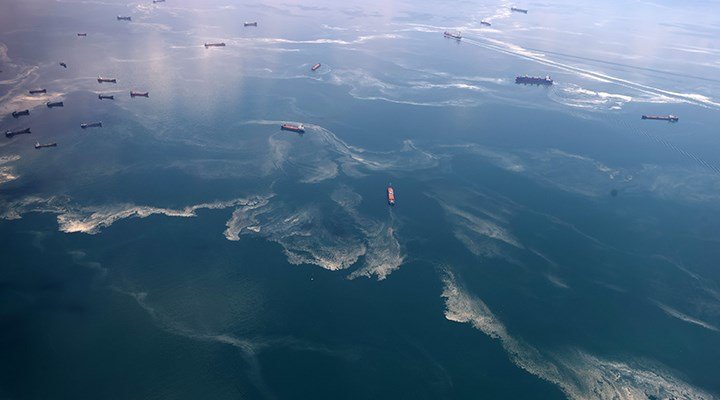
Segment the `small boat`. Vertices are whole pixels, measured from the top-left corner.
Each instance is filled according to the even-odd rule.
[[[80,125],[82,129],[90,128],[95,127],[102,127],[102,122],[94,122],[90,123],[83,123]]]
[[[317,63],[315,64],[311,67],[312,72],[313,71],[315,71],[321,67],[321,64],[319,63]]]
[[[481,23],[481,25],[487,26],[491,26],[491,23],[483,20],[484,21],[479,22]]]
[[[25,128],[25,129],[13,131],[9,130],[5,132],[5,136],[8,138],[11,138],[16,135],[25,134],[31,134],[31,132],[30,128]]]
[[[149,96],[149,92],[141,92],[131,91],[130,93],[131,97],[144,97],[148,98]]]
[[[38,142],[37,141],[34,147],[36,148],[34,149],[48,148],[53,147],[57,147],[57,143],[53,143],[41,144]]]
[[[65,104],[61,101],[56,101],[58,102],[47,102],[46,105],[49,108],[59,107],[63,107],[64,105]]]
[[[396,205],[395,204],[395,201],[394,190],[391,183],[389,183],[387,189],[387,194],[388,204],[392,206]]]
[[[216,43],[206,43],[204,44],[205,48],[214,47],[223,47],[227,45],[223,42],[218,42]]]
[[[446,31],[445,30],[444,35],[446,38],[450,38],[458,40],[458,41],[462,39],[462,37],[460,33],[454,33]]]
[[[98,77],[97,79],[98,83],[117,83],[117,82],[116,78],[108,78]]]
[[[114,95],[107,95],[99,94],[98,97],[101,100],[105,99],[114,100]]]
[[[59,65],[65,68],[67,68],[67,64],[64,62],[60,62]]]
[[[256,27],[258,26],[257,24],[259,23],[255,22],[245,22],[244,25],[244,27],[249,27],[251,26]]]
[[[131,17],[129,16],[117,16],[117,20],[120,21],[131,21]]]
[[[527,14],[528,12],[528,10],[527,9],[523,9],[515,7],[511,7],[511,11],[516,12]]]
[[[87,33],[77,33],[77,36],[80,37],[86,37],[87,35]]]
[[[32,94],[43,94],[47,93],[47,90],[45,89],[36,89],[32,90],[29,90],[29,93]]]
[[[284,130],[300,133],[304,133],[305,129],[303,124],[293,124],[287,123],[282,125],[281,124],[281,129]]]
[[[14,111],[13,110],[12,115],[14,118],[18,118],[21,116],[26,116],[30,115],[30,112],[27,108],[26,110],[20,111]]]

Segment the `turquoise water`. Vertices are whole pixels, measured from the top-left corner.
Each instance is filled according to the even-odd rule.
[[[52,398],[614,398],[716,398],[720,392],[720,302],[718,194],[720,190],[718,72],[720,57],[714,42],[720,26],[715,3],[619,2],[580,5],[560,1],[524,4],[528,15],[509,13],[510,3],[316,3],[312,5],[169,0],[165,3],[16,1],[0,17],[0,105],[2,130],[31,127],[33,133],[0,142],[0,347],[0,397],[11,399]],[[551,88],[514,85],[518,74],[551,75],[557,83]],[[676,114],[678,124],[640,120],[641,114]],[[306,124],[303,136],[278,129],[284,121]],[[389,208],[384,194],[389,181],[395,187],[397,205]],[[441,37],[445,29],[463,32],[461,43]],[[47,87],[48,96],[26,97],[27,89]],[[103,121],[103,128],[81,130],[80,122]],[[34,142],[58,142],[58,148],[34,150]],[[27,107],[32,115],[15,120],[9,113]],[[129,90],[150,91],[150,98],[129,98]],[[97,76],[116,77],[118,84],[97,84]],[[64,100],[64,108],[46,109],[45,101]],[[203,42],[224,41],[227,47],[204,49]],[[96,93],[113,93],[116,101],[99,101]],[[132,15],[133,22],[116,21],[115,15]],[[258,28],[244,28],[241,22],[258,20]]]

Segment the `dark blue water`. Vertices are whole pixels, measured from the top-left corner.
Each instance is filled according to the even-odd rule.
[[[33,134],[4,139],[0,145],[0,350],[0,397],[11,399],[56,398],[574,398],[716,398],[720,392],[720,276],[717,271],[720,185],[718,90],[717,3],[527,3],[528,15],[509,13],[510,4],[432,3],[307,4],[170,1],[165,3],[42,1],[11,2],[0,16],[0,126],[3,131],[31,126]],[[552,75],[553,87],[514,85],[515,75]],[[640,120],[642,114],[676,114],[678,124]],[[302,136],[278,129],[284,121],[306,124]],[[391,181],[397,195],[396,207],[387,206],[385,189]],[[461,42],[442,38],[445,29],[463,32]],[[80,122],[103,121],[103,128],[80,130]],[[9,112],[27,108],[32,115],[15,120]],[[150,98],[130,98],[129,90],[150,91]],[[35,150],[34,143],[58,142],[58,148]],[[48,88],[46,96],[28,96],[27,89]],[[98,84],[97,76],[116,77],[118,84]],[[45,101],[64,100],[64,108],[47,109]],[[225,41],[224,48],[204,48],[204,42]],[[115,101],[97,100],[98,93],[115,94]],[[133,22],[116,21],[116,15],[131,15]],[[258,27],[243,27],[243,21],[258,21]]]

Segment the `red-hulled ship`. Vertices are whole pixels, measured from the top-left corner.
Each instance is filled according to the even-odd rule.
[[[392,206],[394,206],[395,205],[395,201],[394,190],[391,184],[392,183],[390,183],[387,188],[387,192],[388,204]]]
[[[282,125],[281,124],[281,129],[290,131],[295,132],[302,133],[306,132],[303,124],[293,124],[287,123]]]
[[[321,64],[319,63],[317,63],[315,64],[311,67],[312,72],[313,71],[315,71],[321,67]]]

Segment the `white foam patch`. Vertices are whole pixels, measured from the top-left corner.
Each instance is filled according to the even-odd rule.
[[[589,354],[579,349],[568,349],[561,351],[541,351],[533,346],[511,335],[503,324],[483,301],[467,292],[451,271],[445,270],[443,277],[444,289],[442,293],[446,307],[445,316],[448,320],[460,323],[467,323],[490,337],[498,340],[514,364],[530,373],[556,385],[571,399],[601,399],[634,400],[651,398],[697,400],[715,398],[711,394],[690,385],[676,377],[663,366],[643,360],[635,360],[623,362],[603,359]]]
[[[10,155],[8,156],[0,156],[0,185],[11,181],[19,178],[19,176],[16,172],[14,165],[7,165],[7,164],[16,162],[20,159],[20,155]]]
[[[654,301],[655,304],[668,315],[685,322],[716,332],[720,332],[720,329],[713,325],[709,323],[688,315],[679,311],[678,310],[660,302]]]

